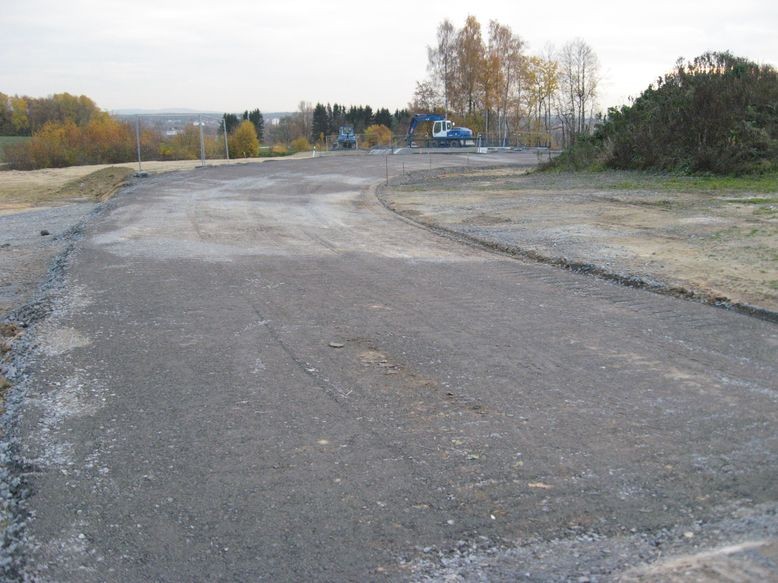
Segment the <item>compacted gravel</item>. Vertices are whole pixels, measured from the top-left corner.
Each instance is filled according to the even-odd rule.
[[[67,245],[67,236],[70,230],[86,217],[98,205],[91,203],[75,203],[62,206],[27,210],[15,213],[0,214],[0,319],[13,308],[29,301],[47,270],[53,258],[64,250]]]
[[[30,320],[17,348],[4,447],[5,535],[1,565],[6,577],[49,581],[514,580],[564,581],[649,580],[713,568],[713,577],[760,581],[775,577],[776,503],[778,495],[778,327],[770,322],[478,249],[410,224],[379,204],[373,189],[387,174],[387,159],[363,156],[204,169],[149,178],[124,189],[115,201],[87,223],[43,291],[48,308]],[[391,157],[390,175],[441,165],[532,164],[530,157],[515,153],[480,157],[461,155]]]

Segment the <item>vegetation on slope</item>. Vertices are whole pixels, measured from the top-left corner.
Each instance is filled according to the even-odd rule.
[[[598,167],[691,173],[736,174],[778,171],[778,72],[770,65],[760,65],[729,53],[711,52],[686,63],[679,61],[672,72],[660,78],[655,86],[650,86],[631,104],[609,110],[606,118],[589,139],[581,140],[558,159],[557,166],[576,169]]]

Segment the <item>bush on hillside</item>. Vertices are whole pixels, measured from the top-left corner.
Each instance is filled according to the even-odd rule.
[[[588,158],[595,166],[599,160],[611,168],[703,173],[734,174],[778,169],[778,74],[772,66],[760,65],[727,53],[714,52],[705,54],[687,63],[679,61],[673,71],[658,80],[656,86],[650,86],[631,104],[609,110],[606,120],[600,125],[589,143],[560,157],[559,165],[576,168]]]

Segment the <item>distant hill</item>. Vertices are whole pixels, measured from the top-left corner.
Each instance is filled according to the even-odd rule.
[[[206,115],[222,115],[223,112],[211,111],[203,111],[187,108],[173,108],[151,109],[130,108],[126,109],[121,109],[111,110],[109,114],[119,116],[144,115],[197,115],[201,114]]]
[[[109,112],[112,115],[120,117],[125,116],[146,115],[163,116],[168,115],[172,116],[176,115],[189,116],[201,115],[214,116],[221,116],[225,112],[219,111],[204,111],[187,108],[169,108],[153,109],[127,108],[125,109],[116,109]],[[264,119],[280,118],[287,117],[294,114],[291,112],[263,112],[262,112]],[[234,113],[239,116],[244,112],[227,112],[228,113]]]

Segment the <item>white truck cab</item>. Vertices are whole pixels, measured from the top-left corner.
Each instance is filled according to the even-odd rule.
[[[448,131],[452,129],[455,125],[449,120],[442,120],[440,121],[435,121],[433,125],[433,130],[432,132],[434,137],[446,137]]]

